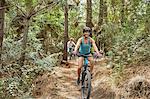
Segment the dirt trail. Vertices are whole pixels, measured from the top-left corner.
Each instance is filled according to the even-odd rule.
[[[78,86],[76,84],[76,74],[77,64],[74,64],[75,62],[76,61],[71,61],[69,62],[73,64],[75,65],[71,65],[70,63],[69,67],[67,66],[60,67],[56,67],[53,72],[53,73],[55,76],[56,78],[57,76],[57,84],[58,92],[56,97],[59,96],[63,97],[65,99],[79,99],[80,93]],[[51,96],[49,96],[48,99],[51,99]],[[61,97],[60,99],[62,99]]]
[[[47,74],[43,76],[38,78],[36,81],[36,86],[37,86],[41,86],[39,87],[40,88],[36,87],[36,90],[34,96],[37,96],[36,99],[81,99],[81,95],[80,88],[76,83],[77,73],[76,74],[78,64],[78,60],[72,60],[70,61],[69,62],[69,66],[54,67],[54,69],[52,73],[51,74]],[[106,96],[107,95],[112,97],[112,92],[107,92],[108,89],[103,86],[105,85],[107,81],[108,83],[110,78],[106,76],[109,76],[111,72],[111,70],[109,70],[99,65],[103,63],[97,63],[97,65],[95,65],[94,71],[96,71],[94,75],[94,77],[92,81],[92,94],[90,99],[112,99],[110,98],[105,98]],[[103,94],[98,96],[100,97],[98,98],[96,98],[97,96],[98,95],[94,93]],[[40,85],[37,85],[37,82],[42,82],[38,84]],[[101,84],[102,86],[99,85]],[[105,64],[105,61],[104,62]],[[100,90],[102,91],[99,91]]]
[[[81,99],[81,95],[80,88],[76,83],[77,74],[76,72],[77,70],[78,60],[72,60],[70,61],[69,62],[69,66],[62,65],[58,67],[54,67],[54,68],[53,72],[49,73],[45,73],[37,78],[34,83],[35,88],[33,92],[33,97],[34,95],[35,99]],[[101,59],[96,62],[94,69],[94,73],[92,81],[92,87],[91,98],[89,99],[121,99],[120,96],[121,92],[120,94],[121,88],[119,90],[115,84],[114,86],[114,79],[112,75],[114,70],[106,68],[106,61],[105,59]],[[125,81],[130,78],[135,77],[137,74],[135,76],[133,72],[139,71],[139,73],[148,74],[149,74],[148,72],[150,69],[149,67],[145,67],[145,69],[142,67],[139,68],[137,68],[137,70],[134,68],[125,69],[124,74],[124,78],[127,78],[123,80],[122,81],[122,85],[124,85]],[[129,73],[130,72],[132,73]],[[126,74],[128,75],[125,75]]]

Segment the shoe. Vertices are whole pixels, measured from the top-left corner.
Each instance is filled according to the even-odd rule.
[[[77,81],[77,85],[81,84],[80,83],[80,78],[78,78]]]

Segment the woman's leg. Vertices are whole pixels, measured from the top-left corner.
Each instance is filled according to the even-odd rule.
[[[88,57],[88,60],[90,64],[90,70],[91,74],[93,74],[93,70],[94,66],[93,57]]]
[[[79,64],[78,62],[79,66],[78,64],[77,74],[78,74],[77,82],[78,86],[80,82],[80,77],[81,69],[83,65],[83,60],[84,58],[83,57],[79,57],[79,62],[78,60]]]

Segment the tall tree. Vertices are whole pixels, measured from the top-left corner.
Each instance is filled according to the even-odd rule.
[[[91,28],[93,27],[92,18],[92,0],[87,0],[87,9],[86,22],[86,26],[87,26]]]
[[[51,6],[52,7],[55,5],[57,5],[59,1],[55,2],[52,1],[47,3],[47,5],[43,7],[44,6],[40,7],[42,8],[36,9],[36,5],[34,8],[33,6],[33,2],[32,1],[34,0],[25,0],[26,12],[23,12],[24,16],[24,20],[23,18],[24,22],[24,32],[22,33],[24,33],[23,37],[23,41],[22,44],[23,42],[22,46],[23,50],[20,58],[20,65],[23,65],[25,60],[26,48],[27,40],[28,36],[29,24],[32,19],[38,12],[42,11],[47,8]],[[39,5],[41,5],[40,2]]]
[[[98,19],[98,24],[101,28],[101,26],[103,22],[103,15],[104,17],[103,8],[103,2],[104,4],[103,0],[100,0],[99,3],[99,19],[98,17],[99,21]]]
[[[125,17],[125,0],[121,0],[121,14],[120,12],[121,16],[121,25],[123,26],[124,25]]]
[[[118,21],[116,17],[118,16],[116,16],[116,12],[117,10],[116,11],[117,7],[116,5],[117,5],[116,1],[117,2],[116,0],[111,0],[111,5],[112,17],[112,22],[115,23]]]
[[[68,34],[68,5],[67,0],[66,0],[64,10],[65,21],[64,34],[64,49],[63,56],[63,60],[67,61],[67,48]]]
[[[107,24],[108,19],[107,18],[107,2],[105,0],[103,7],[103,18]]]
[[[145,31],[148,35],[150,32],[150,3],[148,3],[147,6],[146,13],[145,26]]]
[[[1,62],[2,49],[2,46],[4,33],[4,18],[5,14],[4,16],[5,12],[5,7],[4,9],[5,0],[0,0],[0,64]]]
[[[26,10],[26,15],[24,19],[24,25],[25,25],[23,38],[22,47],[23,50],[21,56],[20,60],[20,64],[23,65],[25,60],[26,47],[28,35],[29,25],[30,17],[29,16],[32,6],[32,0],[25,0]]]
[[[98,24],[96,32],[96,43],[99,50],[100,50],[102,46],[101,41],[102,43],[101,38],[102,37],[101,34],[102,33],[101,30],[102,29],[101,26],[103,24],[104,12],[104,1],[103,0],[99,0],[99,13],[98,20]],[[106,12],[107,9],[105,7],[105,12]],[[106,13],[105,14],[105,16],[107,16]]]

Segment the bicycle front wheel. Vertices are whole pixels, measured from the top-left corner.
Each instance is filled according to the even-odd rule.
[[[82,74],[82,81],[81,88],[82,90],[81,89],[82,99],[90,99],[91,89],[91,75],[89,71],[88,70]]]

